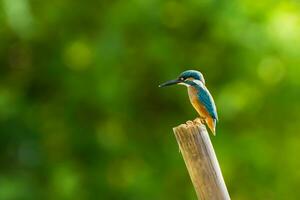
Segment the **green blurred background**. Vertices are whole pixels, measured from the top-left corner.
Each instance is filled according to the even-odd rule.
[[[217,128],[217,136],[212,139],[232,199],[239,200],[268,199],[300,199],[300,105],[300,5],[299,1],[243,0],[224,1],[202,0],[169,1],[149,0],[88,0],[84,1],[58,0],[45,1],[31,0],[0,0],[0,200],[76,199],[133,200],[171,200],[197,199],[172,131],[173,127],[197,116],[189,102],[185,88],[179,87],[160,89],[157,84],[176,77],[182,70],[196,69],[205,74],[207,85],[216,100],[220,121]]]

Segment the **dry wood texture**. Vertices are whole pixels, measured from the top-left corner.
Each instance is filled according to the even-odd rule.
[[[214,150],[207,131],[205,126],[201,124],[197,124],[190,122],[191,123],[183,124],[173,129],[175,135],[185,162],[187,168],[195,189],[197,194],[198,199],[205,200],[230,200],[230,198],[224,181],[222,175]]]

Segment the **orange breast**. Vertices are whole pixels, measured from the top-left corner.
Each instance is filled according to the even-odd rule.
[[[200,102],[198,98],[197,91],[196,89],[190,86],[189,88],[188,86],[188,92],[191,103],[196,110],[200,116],[200,117],[205,119],[206,123],[214,135],[215,135],[215,128],[216,126],[215,121],[209,114],[205,107]]]
[[[190,101],[193,106],[196,110],[200,116],[200,117],[205,118],[209,118],[210,116],[208,112],[204,106],[200,103],[198,98],[197,91],[196,89],[192,87],[188,87],[188,92]]]

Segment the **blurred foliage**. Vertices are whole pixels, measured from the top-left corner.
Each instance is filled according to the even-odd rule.
[[[230,194],[236,200],[269,199],[300,199],[300,155],[300,105],[300,6],[298,1],[245,0],[221,1],[206,0],[166,1],[121,0],[82,1],[60,0],[45,1],[31,0],[0,0],[0,164],[0,199],[6,200],[49,199],[110,199],[134,200],[197,199],[180,154],[171,128],[197,116],[189,102],[185,88],[176,87],[160,90],[157,84],[175,77],[182,71],[188,69],[198,69],[205,75],[207,84],[217,103],[220,121],[217,128],[217,136],[212,138]]]

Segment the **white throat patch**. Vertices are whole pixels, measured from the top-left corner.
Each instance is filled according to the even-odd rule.
[[[204,86],[203,82],[199,80],[193,80],[194,83],[201,86]]]
[[[203,82],[199,80],[190,80],[193,82],[198,85],[202,87],[204,86]],[[191,86],[187,84],[183,82],[184,83],[178,83],[179,85],[183,85],[187,87],[189,87]]]
[[[191,86],[185,83],[181,82],[180,84],[179,82],[179,85],[183,85],[187,87]]]

